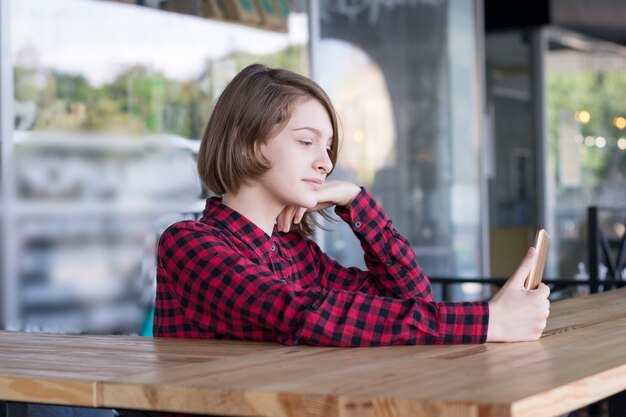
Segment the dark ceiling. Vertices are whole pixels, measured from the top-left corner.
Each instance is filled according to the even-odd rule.
[[[489,0],[484,0],[485,14],[485,26],[488,31],[546,25],[553,25],[569,29],[601,39],[621,44],[626,46],[626,0],[519,0],[515,1]]]

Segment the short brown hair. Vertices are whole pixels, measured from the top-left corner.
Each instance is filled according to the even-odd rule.
[[[331,150],[329,155],[334,167],[338,156],[339,142],[338,123],[335,110],[329,98],[322,88],[309,78],[285,69],[275,69],[259,64],[254,64],[247,67],[234,77],[221,94],[217,101],[207,125],[201,143],[198,158],[198,172],[203,183],[213,192],[220,195],[226,192],[236,193],[246,181],[258,178],[272,167],[257,151],[260,144],[264,144],[289,122],[297,101],[304,99],[316,99],[326,110],[330,119],[333,131]],[[298,230],[305,235],[310,235],[313,230],[311,217],[306,214]]]

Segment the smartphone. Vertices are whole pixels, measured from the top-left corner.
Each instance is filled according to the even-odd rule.
[[[541,282],[546,261],[549,246],[551,240],[545,229],[540,229],[537,233],[534,246],[537,253],[537,259],[528,276],[525,283],[525,288],[529,290],[537,288]]]

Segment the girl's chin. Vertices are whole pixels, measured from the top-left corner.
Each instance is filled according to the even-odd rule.
[[[293,205],[310,209],[314,208],[317,204],[317,198],[302,198],[292,204]]]

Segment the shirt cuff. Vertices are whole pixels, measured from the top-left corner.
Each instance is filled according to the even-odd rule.
[[[442,302],[437,304],[438,309],[436,322],[438,326],[438,330],[435,344],[470,344],[485,343],[487,336],[487,332],[489,321],[489,307],[487,302]]]
[[[369,192],[362,186],[361,190],[353,200],[349,208],[338,206],[335,207],[335,213],[343,220],[350,225],[353,230],[366,236],[369,235],[376,236],[389,224],[389,219],[381,207]]]

